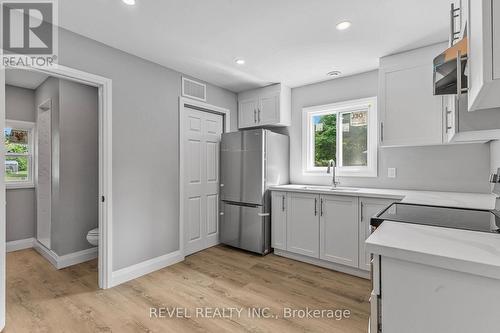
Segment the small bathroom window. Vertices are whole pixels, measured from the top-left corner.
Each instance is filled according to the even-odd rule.
[[[6,154],[5,157],[5,182],[7,188],[17,188],[32,187],[34,186],[33,175],[34,164],[33,151],[33,145],[34,123],[18,121],[12,121],[6,120],[6,127],[4,130],[4,140]]]

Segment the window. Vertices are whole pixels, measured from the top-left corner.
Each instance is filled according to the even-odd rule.
[[[337,166],[337,175],[350,177],[377,177],[377,108],[377,97],[369,98],[313,107],[303,108],[303,173],[321,173],[325,174],[329,161],[333,159]]]
[[[4,129],[5,141],[5,149],[6,153],[5,158],[5,180],[7,188],[32,187],[34,185],[33,178],[33,139],[34,125],[33,123],[17,121],[12,121],[6,120],[6,128]]]

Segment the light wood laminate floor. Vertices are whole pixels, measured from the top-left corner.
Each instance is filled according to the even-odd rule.
[[[97,261],[92,261],[58,271],[32,249],[7,253],[7,322],[5,332],[196,332],[343,332],[367,332],[369,308],[370,281],[272,255],[261,257],[222,246],[218,246],[187,257],[185,261],[108,290],[100,290],[97,286]],[[339,320],[325,318],[317,319],[283,318],[283,308],[306,309],[347,309],[351,311],[351,318]],[[240,317],[213,319],[196,317],[196,307],[244,309]],[[150,318],[150,307],[161,308],[184,307],[191,318]],[[271,308],[264,313],[276,315],[278,318],[249,318],[246,309],[253,308]]]

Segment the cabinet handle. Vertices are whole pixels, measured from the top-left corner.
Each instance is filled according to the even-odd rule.
[[[317,216],[317,198],[315,198],[314,211],[314,216]]]
[[[360,220],[362,223],[364,219],[363,215],[364,205],[362,201],[360,204]]]
[[[285,209],[285,195],[283,195],[282,198],[282,210],[284,213]]]
[[[261,111],[259,107],[258,109],[258,121],[260,124],[261,120]]]
[[[323,198],[321,198],[320,201],[320,216],[323,216]]]
[[[255,108],[254,110],[254,123],[258,122],[257,121],[257,112]]]
[[[381,133],[380,136],[381,142],[385,141],[384,140],[384,123],[382,122],[381,121],[380,126]]]

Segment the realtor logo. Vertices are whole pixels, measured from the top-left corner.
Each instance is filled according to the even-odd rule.
[[[52,66],[57,58],[56,52],[57,50],[57,4],[55,0],[21,1],[9,0],[11,1],[1,1],[2,35],[1,33],[2,63],[3,66],[35,66],[39,67]]]

